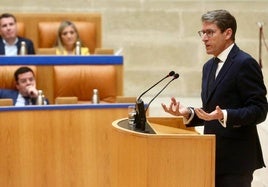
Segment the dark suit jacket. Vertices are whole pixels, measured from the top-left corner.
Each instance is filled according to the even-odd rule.
[[[18,37],[18,43],[17,41],[16,45],[18,49],[18,54],[19,54],[21,46],[21,41],[25,41],[27,50],[27,54],[35,54],[35,52],[34,45],[32,41],[26,38],[20,37]],[[0,55],[5,55],[5,46],[3,42],[3,39],[0,35]]]
[[[203,109],[207,112],[213,111],[217,105],[222,109],[227,109],[227,127],[225,128],[220,124],[218,120],[208,121],[204,121],[200,119],[195,115],[189,126],[204,125],[204,134],[216,134],[216,174],[233,173],[240,173],[254,170],[265,166],[260,143],[257,131],[256,125],[264,121],[266,118],[268,108],[266,96],[267,91],[263,81],[263,76],[260,68],[257,62],[249,55],[241,50],[235,45],[234,45],[216,79],[214,84],[212,93],[206,97],[209,74],[211,70],[213,61],[211,58],[204,66],[203,69],[201,98],[202,96]]]
[[[15,105],[18,95],[19,94],[17,90],[5,89],[0,89],[0,98],[9,98],[13,100],[13,105]]]
[[[17,90],[5,89],[0,89],[0,98],[9,98],[13,100],[13,105],[17,104],[16,103],[19,92]],[[49,100],[47,98],[46,100],[47,104],[49,104]],[[33,104],[35,104],[35,100],[32,100]]]

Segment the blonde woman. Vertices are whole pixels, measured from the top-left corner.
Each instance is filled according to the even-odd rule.
[[[73,23],[69,21],[64,21],[60,24],[57,35],[56,48],[56,54],[59,55],[75,55],[76,42],[78,41],[81,43],[78,31],[74,23]],[[81,44],[81,55],[90,55],[89,50],[87,47],[83,47]]]

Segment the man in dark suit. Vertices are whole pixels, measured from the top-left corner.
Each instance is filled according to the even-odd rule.
[[[35,77],[34,73],[32,69],[28,67],[20,67],[15,71],[14,76],[17,90],[4,89],[0,89],[0,98],[10,98],[13,100],[13,104],[16,106],[34,105],[36,104],[36,100],[38,96],[38,91],[36,88],[36,84]],[[48,100],[46,99],[45,98],[44,104],[49,104]]]
[[[0,40],[0,55],[12,56],[20,54],[22,41],[23,42],[25,42],[26,51],[25,54],[35,54],[35,51],[33,42],[29,39],[18,36],[17,35],[17,24],[16,19],[14,15],[7,13],[5,13],[0,16],[0,35],[1,33]]]
[[[202,30],[198,32],[205,45],[207,54],[213,55],[212,59],[208,60],[203,67],[202,84],[201,96],[203,105],[202,108],[197,108],[185,107],[175,100],[175,98],[171,98],[171,104],[168,106],[162,104],[163,109],[167,112],[174,115],[183,115],[187,126],[193,126],[204,125],[204,134],[216,134],[216,187],[250,187],[253,179],[253,171],[265,166],[264,162],[256,125],[264,121],[266,118],[268,107],[266,96],[267,92],[266,88],[264,84],[262,72],[259,65],[250,55],[239,49],[235,43],[236,21],[234,17],[226,10],[217,10],[208,12],[202,16]]]

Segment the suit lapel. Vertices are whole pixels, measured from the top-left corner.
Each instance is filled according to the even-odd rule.
[[[202,86],[202,99],[205,104],[206,102],[209,97],[208,94],[207,96],[208,90],[209,76],[212,70],[213,62],[213,58],[209,60],[205,65],[203,71]]]
[[[239,50],[239,49],[235,44],[233,48],[230,52],[227,58],[219,72],[212,87],[211,93],[207,96],[206,101],[208,102],[209,100],[213,95],[217,87],[221,82],[224,78],[226,74],[227,74],[233,63],[233,59],[235,55],[236,55]],[[212,66],[212,64],[210,68],[211,70]],[[208,84],[208,83],[209,82],[205,83]]]
[[[5,55],[5,49],[4,46],[6,45],[4,45],[2,37],[0,37],[0,53],[1,55]]]
[[[20,52],[21,44],[21,39],[22,38],[18,37],[18,42],[16,43],[17,49],[17,53],[19,56]]]
[[[0,37],[0,53],[1,55],[5,55],[5,45],[4,45],[2,37]],[[16,44],[18,50],[17,54],[19,54],[20,48],[21,39],[22,38],[18,37],[18,42]]]

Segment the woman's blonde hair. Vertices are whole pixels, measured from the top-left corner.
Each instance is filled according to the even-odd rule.
[[[64,21],[62,22],[61,22],[60,26],[59,26],[57,34],[57,38],[55,46],[59,49],[60,53],[64,54],[63,53],[65,48],[64,47],[62,40],[61,35],[63,31],[66,27],[71,26],[74,30],[77,35],[77,41],[80,41],[81,45],[82,45],[79,34],[77,28],[74,23],[73,23],[70,21]],[[75,43],[74,46],[75,48]]]

